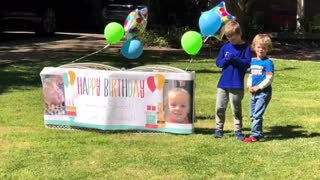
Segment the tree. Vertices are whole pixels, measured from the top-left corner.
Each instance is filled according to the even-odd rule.
[[[251,15],[253,10],[254,4],[258,1],[256,0],[225,0],[225,2],[229,12],[233,15],[236,16],[237,20],[241,25],[243,33],[244,36],[247,37],[248,37],[247,31],[248,32],[250,28],[249,26],[251,18],[250,13]]]
[[[198,26],[198,22],[196,22],[200,16],[202,11],[206,10],[208,0],[149,0],[148,3],[149,11],[149,15],[151,26],[156,27],[156,26],[163,27],[175,25],[176,26],[188,26],[193,27]]]
[[[153,25],[168,26],[167,22],[171,22],[170,16],[168,16],[169,11],[168,10],[183,11],[185,12],[185,21],[192,21],[200,17],[200,13],[208,9],[207,4],[208,4],[208,0],[150,0],[148,5],[150,10],[150,19]],[[246,35],[249,30],[249,26],[251,18],[250,13],[251,15],[254,5],[258,0],[223,0],[226,4],[228,11],[233,15],[237,17],[237,20],[241,25],[244,37],[248,37]],[[217,5],[221,0],[209,0],[209,3],[213,6]],[[198,23],[191,22],[188,22],[194,26]],[[173,4],[180,4],[177,6],[173,6]],[[261,0],[258,2],[261,3]]]

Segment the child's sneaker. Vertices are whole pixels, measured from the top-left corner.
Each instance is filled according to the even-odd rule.
[[[259,138],[256,138],[252,136],[249,137],[244,139],[244,142],[247,143],[251,143],[259,141]]]
[[[223,131],[219,129],[216,129],[214,135],[215,138],[222,138],[223,135]]]
[[[244,141],[245,138],[241,131],[235,131],[235,138],[240,141]]]

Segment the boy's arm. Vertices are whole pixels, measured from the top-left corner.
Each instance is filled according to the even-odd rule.
[[[269,84],[270,86],[273,80],[273,73],[271,72],[267,72],[266,78],[256,87],[260,87],[258,88],[261,89],[261,90],[269,86]]]
[[[247,81],[247,87],[251,87],[252,85],[252,77],[251,72],[248,76]]]
[[[218,56],[216,60],[216,63],[217,67],[224,68],[229,65],[229,61],[225,58],[225,46],[223,46],[219,52]]]
[[[250,67],[251,57],[250,47],[248,46],[245,51],[245,53],[244,58],[240,58],[236,56],[233,56],[232,60],[231,58],[231,63],[236,66],[242,69],[246,69]]]
[[[270,86],[274,78],[274,66],[272,61],[270,60],[266,67],[265,66],[266,70],[266,77],[261,83],[256,86],[257,88],[258,91],[260,89],[261,90],[269,86],[269,84]]]
[[[251,71],[249,75],[248,74],[247,85],[248,89],[250,93],[254,93],[255,91],[253,86],[252,88],[252,76]]]

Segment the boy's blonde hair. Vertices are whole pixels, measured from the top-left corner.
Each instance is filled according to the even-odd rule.
[[[252,42],[252,43],[251,47],[253,51],[256,45],[259,45],[267,47],[267,50],[268,52],[272,50],[272,41],[269,35],[267,34],[257,34],[254,38]]]
[[[225,35],[228,37],[232,37],[234,35],[242,35],[242,33],[240,25],[237,21],[233,20],[232,20],[228,22],[227,22],[225,26]]]

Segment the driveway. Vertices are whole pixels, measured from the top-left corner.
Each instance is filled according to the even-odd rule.
[[[89,52],[93,52],[102,48],[107,44],[102,34],[92,34],[70,33],[58,33],[53,37],[38,37],[33,34],[35,33],[18,32],[20,33],[13,33],[4,33],[0,34],[0,64],[7,64],[26,61],[57,60],[62,59],[67,59],[70,53]],[[113,50],[119,46],[114,46]]]
[[[0,33],[0,64],[7,64],[19,62],[30,61],[53,60],[66,59],[70,57],[70,53],[76,53],[89,54],[102,49],[103,47],[107,45],[107,41],[105,39],[103,34],[83,33],[67,33],[59,32],[53,37],[37,37],[34,33],[22,32],[11,32],[9,33]],[[144,47],[144,51],[150,51],[154,52],[163,53],[170,51],[171,54],[177,52],[184,53],[181,49],[162,48],[154,47]],[[102,51],[98,53],[109,52],[116,52],[120,53],[120,50],[122,42],[108,47],[108,51]],[[76,59],[70,59],[70,62],[74,60]]]
[[[89,54],[99,50],[108,44],[107,43],[103,34],[68,33],[58,33],[53,37],[37,37],[32,33],[23,33],[0,33],[0,64],[8,64],[27,61],[32,61],[51,60],[55,61],[63,59],[67,59],[74,56],[70,56],[70,53],[79,54]],[[274,49],[270,55],[271,58],[291,59],[302,60],[309,60],[320,61],[320,51],[316,44],[305,44],[301,43],[293,44],[274,42]],[[161,54],[169,52],[172,53],[185,53],[180,49],[163,48],[153,47],[144,47],[144,51],[150,51]],[[109,47],[108,52],[113,51],[118,53],[122,43],[118,43]],[[207,53],[202,53],[198,55],[207,58],[215,58]],[[213,48],[213,51],[217,51],[217,48]],[[70,62],[74,61],[76,59],[70,59]],[[202,52],[206,51],[204,48]]]

